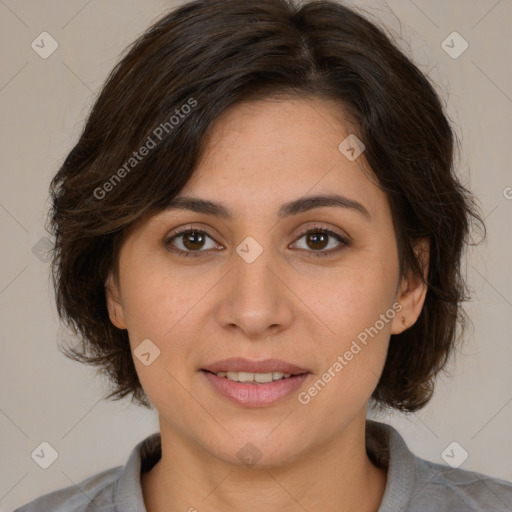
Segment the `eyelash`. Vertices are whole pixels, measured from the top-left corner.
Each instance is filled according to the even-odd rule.
[[[306,251],[317,257],[328,256],[337,253],[345,247],[349,247],[351,244],[348,239],[345,238],[331,230],[321,226],[315,226],[301,230],[297,239],[298,241],[304,236],[310,234],[326,234],[335,239],[343,245],[335,249],[331,249],[327,251]],[[184,251],[173,246],[172,241],[177,238],[186,234],[193,233],[197,233],[206,235],[213,240],[215,239],[206,231],[199,229],[189,227],[176,233],[175,233],[164,241],[164,245],[169,248],[168,250],[183,257],[191,256],[196,257],[204,253],[210,252],[210,250]]]

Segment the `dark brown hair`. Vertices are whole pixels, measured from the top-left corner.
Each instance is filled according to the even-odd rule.
[[[413,251],[413,241],[424,236],[431,242],[427,297],[417,322],[399,335],[392,335],[383,373],[372,397],[377,404],[411,412],[425,405],[432,396],[434,376],[445,366],[457,340],[457,324],[463,329],[467,318],[460,303],[469,297],[460,266],[473,218],[484,224],[472,195],[459,181],[454,170],[454,151],[457,139],[434,87],[385,31],[362,15],[332,0],[295,4],[290,0],[198,0],[183,4],[163,17],[132,44],[109,76],[90,113],[79,140],[50,184],[52,207],[49,216],[56,243],[51,264],[58,314],[79,336],[80,344],[64,352],[75,360],[99,366],[110,382],[112,392],[105,398],[118,399],[130,394],[139,405],[150,406],[136,373],[126,330],[117,329],[109,320],[104,287],[110,269],[116,275],[119,250],[129,227],[165,209],[170,201],[187,184],[199,160],[207,136],[219,114],[242,102],[282,95],[336,100],[342,113],[355,121],[358,136],[365,144],[364,157],[390,202],[397,242],[401,276],[411,270],[423,281],[421,269]]]

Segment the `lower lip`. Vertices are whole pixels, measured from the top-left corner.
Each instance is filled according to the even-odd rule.
[[[241,405],[248,407],[261,407],[271,405],[294,392],[300,387],[309,375],[309,373],[290,377],[290,378],[273,381],[268,383],[254,384],[245,383],[234,381],[224,377],[219,377],[212,373],[203,370],[202,372],[215,389],[220,393],[229,399]]]

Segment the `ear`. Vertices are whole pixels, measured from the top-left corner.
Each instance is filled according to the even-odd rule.
[[[120,329],[127,329],[123,309],[120,300],[119,288],[113,276],[112,272],[110,272],[106,281],[105,286],[106,300],[110,319],[113,324]]]
[[[402,305],[402,309],[396,314],[393,320],[391,334],[399,334],[414,324],[421,313],[428,288],[418,277],[414,276],[411,271],[407,278],[403,278],[398,293],[396,300]],[[422,269],[423,274],[425,281],[427,280],[429,265],[430,244],[428,238],[421,238],[414,245],[414,251]],[[404,322],[401,321],[404,317]]]

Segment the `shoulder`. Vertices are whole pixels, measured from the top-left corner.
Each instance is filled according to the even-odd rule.
[[[112,506],[114,502],[115,484],[123,468],[119,466],[96,474],[76,484],[43,495],[15,510],[14,512],[39,512],[43,511],[62,512],[90,512],[99,510],[105,511],[112,510]]]
[[[99,512],[114,512],[118,511],[127,512],[141,512],[145,510],[140,477],[141,473],[150,469],[161,457],[161,441],[159,432],[147,437],[134,447],[125,465],[111,468],[96,474],[80,482],[41,496],[17,509],[13,512]]]
[[[399,511],[420,512],[512,512],[512,483],[480,473],[436,463],[420,458],[410,451],[401,435],[392,426],[373,421],[367,421],[367,450],[374,462],[387,468],[387,481],[385,491],[379,512],[395,512]]]
[[[485,512],[489,511],[498,512],[510,512],[512,508],[512,483],[504,480],[480,473],[458,468],[453,468],[421,459],[417,457],[416,464],[414,494],[411,498],[411,504],[414,504],[414,510],[428,511],[429,510],[457,512]]]

